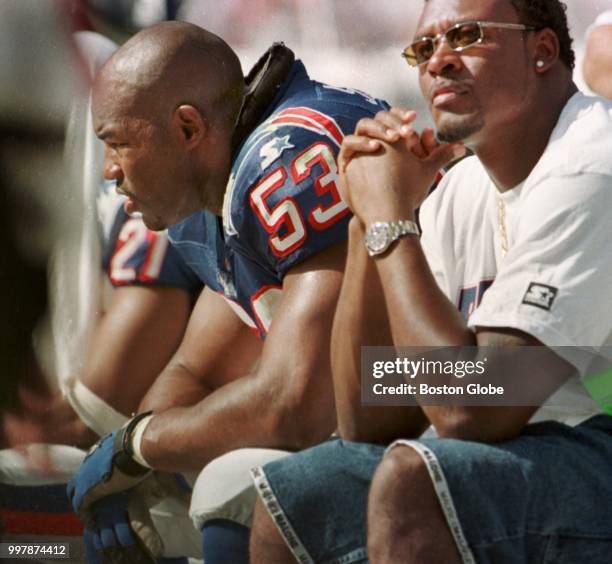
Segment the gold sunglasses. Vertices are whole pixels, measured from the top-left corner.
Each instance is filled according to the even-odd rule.
[[[431,59],[441,39],[445,38],[450,48],[456,52],[460,52],[484,41],[484,28],[497,28],[524,31],[532,31],[537,28],[521,24],[505,23],[500,23],[484,21],[469,21],[456,24],[447,30],[432,37],[426,36],[419,38],[405,48],[402,54],[410,66],[416,67],[425,63]]]

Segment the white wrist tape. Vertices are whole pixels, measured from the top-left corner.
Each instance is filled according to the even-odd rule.
[[[94,393],[76,378],[69,378],[65,380],[63,387],[63,392],[72,407],[82,421],[90,428],[100,436],[104,436],[126,423],[130,419],[117,411],[101,398]]]
[[[152,468],[143,457],[141,447],[142,438],[148,424],[154,415],[151,414],[139,421],[133,431],[131,439],[134,460],[143,466],[148,468]]]

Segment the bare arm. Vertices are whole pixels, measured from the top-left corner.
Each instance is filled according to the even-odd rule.
[[[429,424],[420,407],[365,407],[361,405],[361,373],[360,362],[361,346],[389,346],[392,342],[388,315],[380,280],[374,263],[367,254],[363,240],[363,228],[355,217],[350,223],[348,259],[335,318],[332,337],[332,366],[339,433],[346,440],[387,443],[401,436],[412,437],[420,435]]]
[[[249,372],[261,354],[261,341],[231,309],[223,297],[206,287],[202,292],[194,308],[180,346],[151,389],[141,403],[140,411],[152,410],[160,413],[172,407],[185,407],[195,405],[214,390]]]
[[[314,444],[326,438],[334,430],[335,420],[329,353],[332,319],[341,283],[345,254],[344,246],[339,246],[321,253],[292,269],[284,279],[282,297],[278,306],[257,368],[239,379],[217,388],[193,407],[176,407],[154,416],[143,437],[142,450],[144,457],[154,468],[169,471],[199,469],[212,459],[230,450],[250,446],[298,449]],[[239,354],[234,346],[230,354]]]
[[[91,350],[82,379],[85,385],[119,411],[128,416],[135,411],[150,387],[176,350],[183,336],[191,308],[191,298],[185,290],[160,286],[151,287],[131,286],[115,288],[109,309],[100,322],[95,334]]]
[[[583,65],[583,72],[584,78],[589,88],[599,95],[612,99],[612,53],[610,47],[612,40],[612,25],[603,25],[592,29],[588,36],[585,57]]]

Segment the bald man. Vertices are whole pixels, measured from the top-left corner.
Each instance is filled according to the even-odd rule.
[[[223,40],[193,25],[173,22],[155,26],[136,35],[108,61],[94,83],[93,110],[95,131],[106,147],[105,174],[128,199],[127,210],[141,213],[149,229],[169,229],[169,238],[206,286],[191,317],[183,343],[141,405],[141,413],[124,428],[103,439],[98,449],[87,459],[68,490],[74,506],[98,537],[97,548],[135,547],[136,541],[107,533],[98,516],[123,513],[115,508],[135,496],[133,488],[146,479],[152,469],[170,472],[199,471],[214,458],[244,446],[298,450],[326,439],[336,427],[329,350],[332,320],[342,278],[349,211],[339,194],[336,157],[345,132],[353,132],[356,122],[387,107],[382,102],[357,92],[331,87],[312,81],[290,50],[279,44],[273,46],[244,79],[237,56]],[[237,521],[242,526],[251,522],[248,508]],[[199,527],[207,520],[195,515]]]

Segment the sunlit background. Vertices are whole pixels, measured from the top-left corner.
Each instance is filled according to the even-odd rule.
[[[311,75],[316,79],[336,85],[361,89],[395,104],[402,104],[421,110],[422,121],[426,119],[417,85],[417,71],[409,67],[399,54],[412,37],[422,4],[422,0],[223,0],[183,0],[179,17],[206,27],[226,39],[240,55],[245,68],[252,64],[268,45],[275,41],[284,41],[305,63]],[[612,9],[612,0],[567,0],[568,17],[577,57],[575,80],[582,89],[586,88],[580,71],[586,30],[600,12]]]

